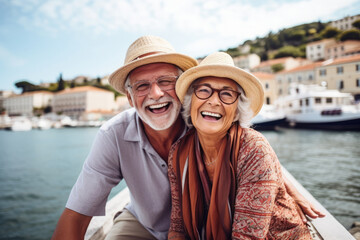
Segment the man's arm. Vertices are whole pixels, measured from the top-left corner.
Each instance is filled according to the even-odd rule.
[[[59,219],[59,220],[53,235],[51,239],[54,240],[64,240],[62,239],[73,240],[84,239],[85,234],[88,226],[93,216],[89,216],[83,215],[67,208],[66,207]]]
[[[325,217],[325,214],[324,214],[314,207],[314,205],[307,200],[295,187],[286,177],[283,173],[283,177],[286,189],[289,195],[294,199],[298,206],[298,212],[299,212],[303,222],[307,222],[305,215],[306,215],[312,218],[316,218],[321,217],[319,218]]]

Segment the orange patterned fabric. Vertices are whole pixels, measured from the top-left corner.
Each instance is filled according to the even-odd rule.
[[[311,239],[309,231],[298,214],[294,200],[287,193],[283,181],[280,164],[275,153],[263,135],[252,129],[243,129],[241,136],[242,143],[238,150],[238,158],[236,172],[236,190],[235,207],[233,215],[232,230],[232,239]],[[174,168],[175,161],[177,161],[174,151],[183,151],[179,148],[182,138],[173,145],[170,152],[169,159],[169,177],[171,186],[172,200],[171,223],[170,222],[169,236],[183,236],[187,237],[182,214],[183,211],[181,202],[182,190],[178,183],[178,178]]]

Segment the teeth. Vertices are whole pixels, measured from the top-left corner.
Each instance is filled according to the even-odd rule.
[[[148,107],[151,109],[156,109],[164,107],[168,105],[168,103],[160,103],[162,104],[152,105]]]
[[[202,112],[203,115],[206,115],[219,118],[221,117],[221,115],[216,113],[206,112]]]

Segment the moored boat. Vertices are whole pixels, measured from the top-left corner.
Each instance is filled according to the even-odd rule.
[[[7,129],[14,131],[30,131],[32,128],[32,124],[30,120],[24,117],[16,117],[11,120],[11,125]]]
[[[328,90],[326,87],[317,85],[299,85],[290,85],[290,94],[285,97],[279,98],[276,103],[279,106],[285,111],[286,117],[290,127],[310,129],[333,130],[360,130],[360,104],[355,102],[353,96],[349,93],[343,93],[337,90]]]
[[[255,130],[261,130],[259,131],[266,130],[275,130],[279,127],[284,126],[286,123],[286,119],[285,114],[274,106],[272,105],[263,105],[263,106],[259,113],[251,120],[252,126]]]

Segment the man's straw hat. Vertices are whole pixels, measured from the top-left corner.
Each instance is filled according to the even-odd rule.
[[[229,54],[222,52],[217,52],[208,56],[197,66],[190,69],[183,73],[177,81],[176,86],[176,93],[182,104],[186,93],[192,82],[199,78],[208,76],[228,78],[233,80],[241,86],[245,93],[246,97],[250,99],[251,103],[251,108],[254,116],[259,112],[262,107],[264,99],[264,91],[261,83],[255,76],[248,72],[235,66],[233,60]]]
[[[126,93],[126,89],[124,85],[127,77],[130,72],[136,68],[147,64],[154,63],[167,63],[175,65],[184,71],[198,64],[197,60],[193,58],[176,52],[169,42],[159,37],[155,36],[144,36],[139,38],[133,43],[129,47],[125,58],[124,65],[111,74],[109,78],[109,82],[114,89],[121,93]]]

